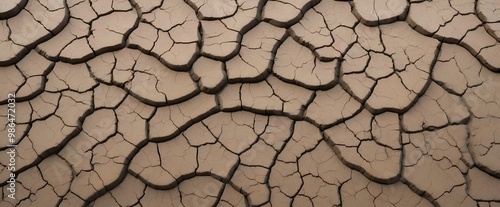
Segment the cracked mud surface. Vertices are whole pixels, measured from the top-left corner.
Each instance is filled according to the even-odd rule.
[[[461,206],[500,207],[500,0],[358,0],[346,1],[324,0],[106,0],[13,0],[0,2],[0,179],[2,188],[0,206],[322,206]],[[17,188],[15,200],[8,198],[8,130],[7,123],[8,93],[16,93],[16,162]]]

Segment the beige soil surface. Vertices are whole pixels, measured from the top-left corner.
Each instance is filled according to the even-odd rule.
[[[0,206],[93,206],[100,207],[129,206],[157,207],[253,206],[278,207],[377,206],[500,207],[500,0],[169,0],[8,0],[0,2],[0,188]],[[9,144],[15,144],[16,199],[9,198],[10,174]],[[8,102],[10,92],[15,94],[15,142],[9,143]]]

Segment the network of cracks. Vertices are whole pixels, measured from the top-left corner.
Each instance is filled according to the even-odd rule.
[[[500,207],[500,14],[500,0],[355,0],[349,1],[317,0],[11,0],[0,2],[0,156],[1,206],[279,206],[463,206]],[[9,149],[8,144],[16,144],[16,199],[9,198]],[[9,143],[9,98],[11,93],[16,95],[15,143]]]

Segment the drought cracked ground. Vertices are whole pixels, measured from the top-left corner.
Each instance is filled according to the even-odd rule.
[[[350,1],[314,0],[10,0],[0,2],[0,154],[1,206],[317,206],[462,206],[499,207],[500,200],[500,0],[356,0]],[[16,200],[9,199],[8,114],[8,93],[16,93]]]

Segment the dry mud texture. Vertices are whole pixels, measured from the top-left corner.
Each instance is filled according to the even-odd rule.
[[[350,1],[314,0],[10,0],[0,2],[0,180],[3,187],[0,206],[298,206],[470,206],[489,207],[500,206],[500,23],[500,0],[356,0]],[[7,93],[16,92],[17,182],[16,200],[9,199],[6,182],[9,178],[7,149]]]

